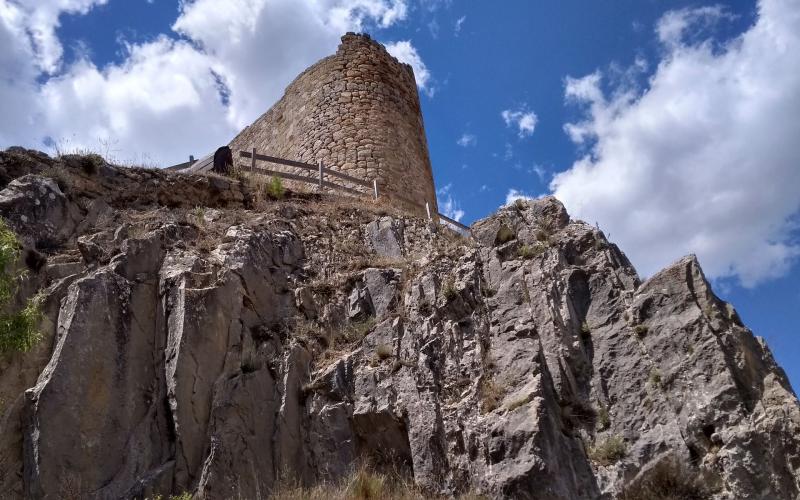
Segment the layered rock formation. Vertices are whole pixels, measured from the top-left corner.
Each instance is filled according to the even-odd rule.
[[[266,498],[287,479],[305,485],[338,480],[363,461],[405,472],[427,496],[477,494],[490,498],[582,499],[643,498],[655,488],[671,487],[677,498],[800,498],[800,404],[764,342],[742,325],[733,307],[715,296],[694,257],[685,258],[642,283],[622,252],[596,228],[570,218],[560,203],[552,198],[514,204],[475,224],[469,241],[391,208],[307,195],[267,201],[241,181],[87,164],[85,157],[56,160],[31,152],[11,150],[1,154],[0,213],[39,264],[28,272],[15,304],[40,291],[43,297],[42,339],[29,353],[4,352],[0,365],[0,489],[6,498],[142,498],[189,492],[199,499]]]

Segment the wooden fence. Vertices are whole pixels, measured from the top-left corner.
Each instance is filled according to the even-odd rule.
[[[245,165],[240,164],[237,166],[258,175],[272,176],[293,181],[316,185],[320,190],[329,189],[343,192],[349,195],[362,197],[369,196],[377,200],[380,196],[377,179],[366,181],[326,167],[321,162],[316,165],[260,154],[255,148],[251,151],[238,151],[239,158],[250,159],[249,164]],[[213,153],[196,161],[191,160],[187,163],[176,165],[169,168],[188,173],[197,173],[208,172],[213,169]],[[460,232],[470,233],[469,227],[441,213],[435,213],[436,217],[446,225]],[[306,175],[271,169],[258,165],[258,161],[296,168],[307,173]],[[419,206],[416,202],[397,194],[392,194],[392,198],[396,198],[411,206]],[[427,201],[424,207],[429,220],[434,219]],[[335,181],[343,181],[351,185],[347,186]]]
[[[325,188],[341,191],[350,195],[359,196],[370,196],[377,200],[380,195],[376,178],[369,182],[326,167],[320,162],[316,165],[260,154],[253,147],[252,151],[239,151],[239,157],[251,160],[249,165],[240,165],[253,173],[316,185],[321,191]],[[308,175],[287,172],[267,168],[257,165],[258,161],[293,167],[308,172]],[[459,231],[470,233],[470,227],[440,213],[435,213],[439,220]],[[412,206],[417,205],[417,203],[400,195],[394,194],[392,196],[399,199]],[[330,180],[332,178],[344,181],[357,187],[352,188]],[[426,202],[425,207],[429,220],[433,219],[430,209],[430,205]]]

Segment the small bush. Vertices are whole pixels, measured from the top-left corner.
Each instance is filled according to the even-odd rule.
[[[28,352],[41,338],[38,326],[42,316],[41,308],[43,297],[37,295],[27,301],[26,305],[20,312],[0,314],[0,353],[15,352]],[[16,293],[18,281],[22,274],[13,269],[20,256],[21,245],[15,233],[0,218],[0,312],[6,309]]]
[[[376,324],[376,320],[373,316],[364,320],[360,321],[351,322],[342,330],[340,335],[338,336],[347,342],[356,342],[362,340]]]
[[[458,293],[455,286],[455,282],[453,277],[448,277],[444,284],[443,283],[442,293],[444,297],[448,302],[454,299]]]
[[[192,214],[194,219],[197,226],[204,226],[206,221],[205,216],[206,211],[205,206],[199,205],[194,208]]]
[[[663,382],[661,373],[657,368],[653,368],[650,372],[648,379],[649,384],[655,388],[663,388]]]
[[[611,436],[596,444],[589,449],[588,454],[589,458],[594,462],[604,466],[610,465],[625,457],[627,453],[627,447],[621,436]]]
[[[266,193],[270,198],[277,200],[282,200],[285,194],[285,190],[281,178],[276,176],[273,176],[270,181],[265,187]]]
[[[495,245],[503,244],[508,242],[516,238],[515,232],[505,224],[501,224],[496,235],[495,241]]]
[[[394,356],[394,352],[391,345],[381,344],[376,347],[376,355],[379,360],[385,360]]]
[[[482,289],[483,294],[484,296],[489,298],[493,297],[497,294],[497,290],[493,288],[487,286]]]
[[[481,402],[481,409],[483,413],[488,413],[500,407],[506,391],[505,387],[497,383],[492,378],[484,378],[479,387],[479,395]]]
[[[553,241],[552,240],[553,231],[548,227],[544,226],[537,230],[535,235],[537,240],[542,244],[547,246],[552,245]]]
[[[21,252],[21,245],[16,235],[6,224],[4,220],[0,217],[0,308],[4,307],[13,296],[16,290],[16,284],[18,277],[13,268],[20,256]]]
[[[622,500],[710,500],[721,488],[719,478],[708,473],[686,466],[672,456],[671,458],[662,461],[647,471],[637,480],[625,488],[618,498]]]
[[[581,325],[580,332],[582,337],[585,338],[589,338],[591,335],[591,329],[586,321],[583,321]]]
[[[518,255],[520,258],[528,260],[538,256],[544,253],[544,248],[540,245],[531,246],[524,243],[518,250]]]
[[[596,412],[597,416],[597,426],[599,430],[604,430],[610,428],[610,417],[608,409],[604,406],[600,405]]]
[[[38,295],[28,300],[26,307],[21,311],[14,314],[2,315],[0,318],[0,353],[13,352],[27,352],[41,340],[42,336],[38,328],[39,323],[42,317],[41,305],[42,297]]]
[[[101,156],[97,154],[89,154],[81,158],[78,164],[85,174],[92,176],[96,174],[105,162]]]
[[[648,332],[648,327],[644,325],[640,324],[639,324],[634,327],[634,333],[635,333],[637,337],[642,338],[646,336]]]

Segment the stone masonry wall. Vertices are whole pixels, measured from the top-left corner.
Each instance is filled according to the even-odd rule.
[[[347,33],[335,54],[321,60],[300,74],[287,88],[285,94],[271,109],[242,131],[230,144],[238,165],[249,165],[249,159],[239,158],[239,150],[251,151],[253,147],[263,154],[314,164],[320,161],[327,167],[370,182],[377,177],[380,193],[399,203],[424,212],[425,201],[430,203],[432,211],[436,209],[435,190],[417,89],[412,68],[391,56],[383,46],[366,35]],[[305,174],[307,171],[259,162],[273,169]],[[288,182],[293,189],[304,190],[316,189],[313,185]]]

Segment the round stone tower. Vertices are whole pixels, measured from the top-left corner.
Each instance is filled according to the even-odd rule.
[[[379,194],[411,209],[424,211],[425,203],[429,202],[432,212],[436,210],[436,196],[417,88],[412,68],[391,56],[381,44],[364,35],[349,33],[344,36],[336,54],[323,59],[300,74],[287,88],[283,97],[268,111],[235,137],[230,145],[238,164],[249,164],[249,160],[239,158],[239,151],[250,151],[254,147],[262,154],[313,164],[323,162],[324,166],[370,182],[377,178]],[[294,190],[313,190],[313,184],[289,183]],[[271,166],[268,168],[307,174],[288,167]]]

